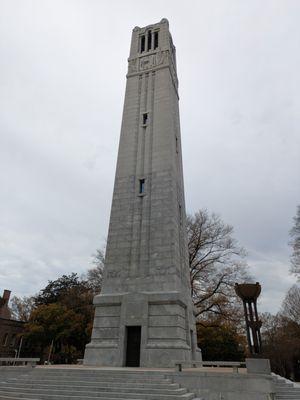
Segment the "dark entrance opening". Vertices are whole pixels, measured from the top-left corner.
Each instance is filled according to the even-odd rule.
[[[126,364],[124,364],[128,367],[139,367],[140,365],[140,354],[141,332],[141,326],[128,326],[127,329],[127,336],[126,357]]]

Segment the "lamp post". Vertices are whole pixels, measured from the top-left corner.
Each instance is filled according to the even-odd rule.
[[[17,358],[18,350],[16,349],[14,349],[15,355],[13,365],[14,367],[15,363],[15,362]]]
[[[48,356],[47,364],[49,365],[50,363],[51,356],[53,348],[54,340],[52,340],[50,347],[50,348]]]
[[[22,348],[23,340],[23,336],[21,336],[18,350],[17,358],[20,358],[20,353]]]

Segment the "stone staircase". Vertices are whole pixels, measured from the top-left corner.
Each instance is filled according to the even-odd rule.
[[[277,400],[300,400],[300,386],[299,388],[295,387],[293,383],[292,382],[285,379],[276,375],[274,376],[275,390],[276,393],[275,398]]]
[[[97,399],[104,400],[191,400],[195,398],[194,394],[190,393],[179,385],[164,377],[163,371],[135,371],[108,369],[77,369],[55,368],[42,368],[33,369],[14,378],[8,378],[3,380],[0,375],[0,400],[14,400],[18,399],[27,400],[95,400]]]

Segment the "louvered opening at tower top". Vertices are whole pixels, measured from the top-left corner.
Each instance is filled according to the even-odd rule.
[[[141,53],[157,49],[159,45],[159,33],[158,29],[157,31],[148,30],[146,33],[140,36],[140,40],[139,47],[140,53]]]

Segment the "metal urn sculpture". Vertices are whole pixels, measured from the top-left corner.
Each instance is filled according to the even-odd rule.
[[[257,309],[257,299],[261,292],[261,285],[257,282],[254,284],[235,284],[235,288],[236,294],[243,300],[245,318],[246,326],[247,337],[250,354],[255,355],[261,354],[262,350],[261,337],[260,330],[262,323],[259,319]]]

